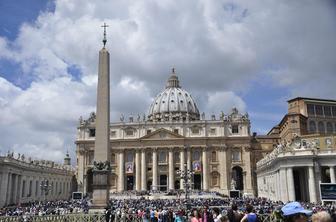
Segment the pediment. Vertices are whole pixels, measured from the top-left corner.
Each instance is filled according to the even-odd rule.
[[[182,135],[178,134],[175,133],[163,128],[161,128],[157,130],[146,135],[139,139],[178,139],[185,138]]]

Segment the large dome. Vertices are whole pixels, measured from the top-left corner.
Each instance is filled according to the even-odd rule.
[[[150,106],[148,118],[152,121],[166,121],[173,120],[171,121],[185,120],[189,119],[190,120],[199,120],[200,115],[197,106],[192,97],[191,94],[186,91],[180,87],[178,78],[175,73],[175,71],[173,68],[172,73],[167,82],[165,90],[158,94]]]

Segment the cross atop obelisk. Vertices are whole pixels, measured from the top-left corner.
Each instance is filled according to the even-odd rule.
[[[103,45],[104,49],[107,41],[106,36],[106,28],[109,27],[105,22],[104,25],[100,26],[104,28],[104,32],[103,37],[104,35],[103,40],[103,42],[102,40],[104,47]]]

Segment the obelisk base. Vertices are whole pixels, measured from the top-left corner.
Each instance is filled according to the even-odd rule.
[[[91,208],[96,209],[104,209],[108,206],[109,196],[109,176],[110,172],[107,170],[93,170],[93,204]]]

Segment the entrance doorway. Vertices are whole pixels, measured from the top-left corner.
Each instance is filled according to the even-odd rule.
[[[307,191],[308,184],[307,183],[308,179],[307,177],[307,173],[304,168],[294,168],[293,171],[294,182],[295,200],[298,201],[304,201],[304,202],[308,201],[308,197],[309,195]]]
[[[89,169],[87,172],[87,193],[92,193],[93,191],[93,174],[92,169]]]
[[[167,191],[167,175],[160,175],[159,180],[160,178],[160,191]]]
[[[235,189],[238,190],[244,190],[243,175],[243,171],[241,167],[237,166],[236,166],[232,168],[232,180],[236,181],[235,182]]]
[[[152,180],[148,180],[147,183],[147,189],[148,191],[151,190],[152,182]]]
[[[134,184],[134,176],[127,176],[126,181],[127,179],[126,184],[126,190],[133,190]]]
[[[180,188],[180,181],[179,180],[175,180],[174,187],[175,190],[179,190]]]
[[[202,183],[202,179],[200,174],[194,174],[193,179],[194,185],[194,189],[197,190],[201,190],[202,188],[201,189]]]

